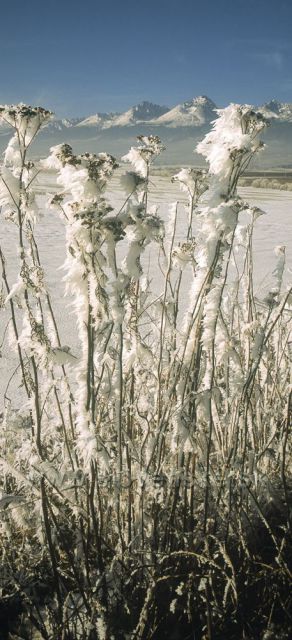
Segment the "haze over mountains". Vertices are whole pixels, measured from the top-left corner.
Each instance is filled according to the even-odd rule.
[[[123,113],[96,113],[84,118],[53,119],[39,135],[34,149],[34,154],[46,155],[50,146],[64,142],[71,144],[76,152],[93,152],[106,151],[120,158],[136,141],[136,136],[140,134],[157,134],[163,141],[167,149],[160,158],[160,164],[176,165],[203,164],[201,157],[194,153],[195,146],[203,137],[210,127],[210,123],[217,117],[216,104],[206,96],[199,96],[171,108],[145,101],[132,107]],[[292,168],[292,103],[281,103],[273,99],[268,103],[256,108],[261,110],[270,122],[270,126],[262,136],[267,145],[265,150],[258,156],[254,164],[254,168]],[[2,151],[11,133],[3,125],[0,130],[0,145]]]

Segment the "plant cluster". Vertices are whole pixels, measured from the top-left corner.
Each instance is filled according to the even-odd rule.
[[[0,169],[0,202],[3,215],[18,229],[18,279],[12,284],[1,247],[3,309],[9,313],[9,343],[19,359],[17,371],[26,399],[21,410],[13,408],[6,389],[1,426],[1,597],[0,614],[7,625],[7,638],[42,638],[46,640],[75,640],[191,638],[273,638],[281,622],[283,639],[291,621],[289,553],[291,549],[291,475],[287,472],[291,456],[290,434],[292,413],[291,372],[292,288],[285,285],[285,247],[278,247],[273,287],[261,301],[254,294],[252,230],[261,211],[240,198],[236,185],[252,158],[262,147],[259,137],[267,122],[248,106],[231,105],[220,111],[212,129],[197,148],[207,161],[208,170],[182,169],[173,178],[188,196],[184,242],[177,242],[179,202],[172,203],[166,228],[157,207],[149,207],[151,165],[164,148],[157,136],[143,136],[122,160],[133,165],[120,179],[126,202],[116,211],[106,194],[118,162],[107,153],[75,155],[68,143],[53,147],[47,160],[34,163],[27,157],[34,138],[52,115],[46,110],[21,105],[1,108],[0,116],[15,129]],[[50,199],[50,207],[62,217],[66,231],[65,283],[74,305],[80,349],[78,357],[61,340],[35,234],[38,218],[35,186],[46,170],[54,171],[61,190]],[[144,257],[150,244],[156,248],[161,293],[154,292]],[[189,300],[183,300],[183,281],[188,281]]]

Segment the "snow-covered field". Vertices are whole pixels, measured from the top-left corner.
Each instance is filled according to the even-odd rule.
[[[276,258],[273,250],[278,245],[287,245],[287,267],[292,269],[292,192],[247,188],[240,189],[241,196],[267,213],[257,219],[254,237],[254,258],[256,293],[260,298],[272,283],[272,274]],[[76,339],[75,319],[70,306],[70,300],[63,302],[64,288],[62,266],[65,254],[64,231],[64,224],[55,212],[43,209],[36,231],[41,259],[47,276],[47,281],[51,293],[63,343],[71,346],[74,353],[78,352],[78,345]],[[180,202],[177,233],[177,243],[185,237],[186,221],[186,213],[183,205],[186,201],[185,196],[179,189],[177,183],[172,183],[168,177],[154,176],[151,180],[149,205],[158,205],[160,214],[166,222],[168,215],[168,205],[176,200]],[[10,283],[13,284],[17,276],[16,231],[13,225],[2,220],[1,227],[0,242],[6,258]],[[4,389],[16,365],[16,361],[6,346],[3,346],[0,364],[0,402],[2,403]],[[157,263],[156,247],[152,247],[145,255],[145,265],[152,280],[152,287],[158,294],[160,291],[161,276]],[[113,178],[108,196],[113,208],[118,211],[125,199],[120,187],[120,172]],[[39,185],[39,200],[41,207],[45,201],[44,193],[45,186]],[[50,185],[50,189],[57,190],[52,175],[47,177],[46,183]],[[187,300],[188,288],[187,278],[184,280],[183,298]],[[9,396],[16,394],[16,375],[15,383],[11,383]],[[2,310],[1,329],[1,337],[5,326],[4,315]],[[291,277],[288,271],[287,277]]]

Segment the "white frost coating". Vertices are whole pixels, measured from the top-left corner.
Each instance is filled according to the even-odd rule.
[[[20,152],[17,134],[15,134],[10,140],[4,153],[4,164],[7,165],[13,165],[16,169],[16,167],[20,167],[22,163],[21,153]]]
[[[0,106],[0,117],[4,122],[8,124],[13,128],[17,130],[19,137],[20,151],[23,152],[23,150],[29,146],[41,127],[45,126],[53,116],[51,112],[40,107],[32,107],[21,103],[17,106],[11,105]]]
[[[196,245],[194,241],[189,241],[187,242],[181,243],[173,249],[172,256],[172,260],[174,265],[178,266],[182,270],[189,264],[194,262],[194,253]]]
[[[278,259],[277,262],[276,266],[273,272],[273,276],[275,277],[275,284],[276,292],[280,292],[281,287],[282,283],[284,270],[285,266],[285,260],[286,248],[284,245],[280,245],[276,247],[275,248],[274,252]]]
[[[50,358],[53,363],[58,365],[61,366],[68,364],[76,364],[77,357],[70,353],[70,348],[67,344],[62,347],[56,347],[50,351]]]
[[[108,215],[111,209],[103,197],[107,182],[116,166],[115,160],[107,154],[86,154],[75,156],[70,145],[59,145],[51,149],[51,155],[45,164],[58,170],[58,182],[63,189],[62,193],[53,198],[53,205],[59,206],[66,223],[67,256],[65,264],[66,274],[65,279],[67,292],[73,293],[79,335],[82,351],[81,357],[76,369],[76,377],[78,385],[76,397],[76,423],[78,435],[77,448],[88,470],[92,460],[96,458],[98,442],[95,421],[95,397],[94,381],[88,379],[88,372],[94,362],[97,367],[94,375],[98,384],[98,378],[106,365],[105,353],[99,352],[99,356],[95,358],[95,341],[100,340],[100,347],[104,342],[108,327],[112,321],[116,330],[123,320],[124,311],[121,302],[122,293],[127,283],[127,279],[116,271],[115,245],[118,239],[123,238],[123,227],[127,220],[122,217],[114,218]],[[74,356],[67,353],[62,355],[68,362],[68,355],[73,365]],[[100,388],[102,394],[106,393],[105,379]],[[110,393],[114,386],[114,376],[107,392]],[[54,350],[54,359],[61,353]]]
[[[5,304],[11,299],[16,296],[17,296],[23,293],[25,289],[25,286],[23,280],[19,277],[16,283],[11,287],[10,292],[7,296],[5,300]]]
[[[11,170],[5,166],[2,166],[0,173],[0,206],[4,207],[8,206],[9,213],[12,207],[19,204],[20,200],[20,190],[19,177],[13,174]]]
[[[188,193],[189,197],[193,198],[196,194],[197,199],[207,188],[207,176],[205,171],[197,169],[191,168],[183,168],[176,174],[172,177],[172,182],[178,182],[181,190],[184,192]]]
[[[145,180],[136,173],[134,172],[127,172],[121,176],[120,181],[123,190],[125,191],[126,195],[130,195],[137,191],[142,191],[145,187]]]
[[[219,117],[214,123],[212,131],[205,136],[204,140],[197,145],[197,152],[202,154],[209,163],[209,172],[223,179],[228,179],[233,167],[234,158],[240,155],[245,157],[249,154],[253,154],[263,145],[251,134],[262,129],[265,122],[263,117],[259,113],[255,113],[249,105],[241,106],[237,104],[231,104],[226,108],[217,110]]]
[[[208,191],[202,184],[201,203],[198,207],[198,229],[194,259],[196,264],[195,273],[190,293],[190,305],[183,322],[184,339],[181,354],[185,367],[190,366],[200,347],[205,361],[204,372],[197,384],[200,400],[197,410],[202,412],[202,420],[211,421],[212,393],[216,361],[227,362],[228,367],[231,359],[237,380],[242,380],[236,357],[232,356],[233,348],[225,334],[221,322],[221,311],[224,306],[224,292],[239,214],[242,209],[247,209],[247,205],[237,196],[236,189],[238,177],[256,151],[262,147],[255,136],[265,127],[265,122],[260,114],[256,113],[248,106],[231,105],[225,109],[218,111],[219,117],[214,123],[212,130],[197,147],[197,151],[205,157],[209,165],[210,181]],[[193,185],[191,171],[183,170],[173,178],[180,182],[181,188],[191,196]],[[182,382],[178,387],[178,406],[183,407],[186,390],[186,385]],[[185,439],[181,427],[176,439],[178,450],[184,451]],[[261,347],[259,333],[254,345],[254,358]],[[175,249],[174,256],[182,265],[182,252]],[[177,425],[182,424],[183,412],[180,416],[178,408]]]
[[[265,125],[262,116],[253,112],[250,106],[231,105],[225,109],[218,111],[219,117],[214,123],[212,130],[197,147],[197,151],[206,157],[211,175],[211,181],[209,189],[203,197],[203,205],[199,210],[200,229],[197,240],[198,246],[198,251],[195,256],[198,267],[192,290],[189,313],[193,314],[194,305],[212,272],[222,268],[225,253],[228,252],[237,224],[239,211],[247,206],[236,195],[236,185],[241,166],[245,166],[254,153],[262,146],[255,137],[255,133],[260,132]],[[209,298],[208,313],[212,315],[217,313],[217,303],[215,298],[213,308]],[[234,166],[237,168],[236,181],[234,181]],[[185,330],[187,331],[188,321],[186,317]]]
[[[222,292],[222,284],[215,284],[206,297],[204,308],[203,331],[203,339],[205,348],[207,349],[212,346],[213,341],[215,338],[215,334],[217,319],[219,305],[221,300]]]
[[[129,224],[126,228],[125,233],[129,244],[129,248],[126,256],[122,263],[122,270],[130,277],[137,279],[141,276],[142,272],[140,261],[140,257],[149,242],[158,240],[164,236],[164,227],[162,221],[156,216],[150,214],[146,214],[143,205],[134,205],[131,203],[128,208]]]
[[[166,567],[165,561],[172,556],[185,565],[187,546],[199,547],[205,574],[209,540],[227,579],[223,605],[233,609],[236,599],[229,602],[229,587],[234,577],[228,554],[215,533],[230,525],[241,495],[245,501],[247,487],[258,499],[269,467],[276,476],[283,461],[283,435],[287,417],[291,315],[286,294],[280,298],[284,249],[278,248],[274,293],[269,300],[260,300],[252,285],[252,230],[258,211],[245,205],[236,195],[237,178],[250,157],[246,150],[231,151],[230,171],[211,175],[211,185],[206,193],[203,177],[185,169],[177,176],[189,196],[188,217],[183,213],[186,233],[179,243],[175,233],[176,203],[171,208],[171,242],[164,238],[163,224],[149,204],[148,180],[134,173],[125,177],[126,202],[113,211],[104,196],[107,179],[115,164],[106,154],[75,156],[68,144],[53,149],[51,164],[58,168],[61,192],[52,199],[66,225],[66,289],[74,298],[81,357],[77,360],[51,319],[46,318],[50,306],[43,283],[43,274],[36,261],[27,211],[34,201],[25,192],[34,169],[27,167],[22,174],[20,223],[24,241],[15,257],[21,264],[21,277],[7,280],[15,284],[6,312],[15,308],[19,333],[14,331],[13,344],[24,356],[24,372],[15,373],[27,383],[29,399],[15,419],[9,410],[9,388],[0,437],[4,460],[0,458],[3,491],[1,533],[6,526],[12,551],[22,545],[26,559],[33,540],[42,541],[32,548],[50,558],[49,531],[60,570],[60,603],[48,602],[48,612],[61,611],[60,621],[72,626],[72,633],[115,635],[112,613],[121,605],[122,617],[131,612],[132,600],[129,590],[142,566],[150,567],[144,575],[149,587],[134,636],[140,636],[153,598],[156,568]],[[151,291],[153,253],[159,258],[156,264],[164,276],[163,290]],[[254,115],[240,108],[243,135],[256,136]],[[240,210],[250,211],[252,219],[245,238],[236,230]],[[188,594],[176,577],[171,611]],[[190,303],[182,328],[181,306],[191,272]],[[62,577],[68,575],[68,541],[70,546],[70,593],[64,593]],[[160,244],[145,261],[140,258],[145,246],[152,241]],[[133,636],[129,616],[126,621],[128,636]],[[235,244],[241,249],[231,266]],[[276,451],[275,461],[268,455],[271,447]],[[21,499],[9,500],[9,496],[25,496],[25,504]],[[204,600],[205,577],[200,584]],[[156,553],[160,563],[152,564]],[[187,275],[181,270],[188,263]],[[46,511],[51,525],[46,526]]]
[[[155,157],[159,155],[164,148],[158,136],[149,135],[151,136],[138,136],[138,140],[142,143],[137,147],[131,147],[130,151],[125,155],[122,158],[123,161],[132,164],[136,172],[143,178],[147,178],[149,170],[149,166]]]
[[[122,161],[131,163],[137,172],[144,178],[146,178],[147,174],[147,164],[146,160],[141,153],[139,149],[140,148],[131,147],[130,151],[125,155],[122,157]]]

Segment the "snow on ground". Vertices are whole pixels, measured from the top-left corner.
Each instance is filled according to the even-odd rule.
[[[287,265],[292,270],[292,192],[272,190],[264,190],[246,187],[239,190],[244,199],[266,211],[266,215],[260,216],[256,224],[254,239],[254,258],[256,293],[260,298],[273,281],[272,274],[276,260],[273,250],[278,245],[284,244],[287,248]],[[63,301],[64,288],[62,266],[65,254],[64,245],[64,224],[55,212],[44,209],[36,230],[40,254],[47,276],[47,281],[52,297],[63,343],[71,346],[73,353],[78,354],[78,345],[76,339],[75,319],[70,304],[70,300]],[[177,242],[184,238],[187,218],[183,205],[186,197],[179,190],[177,183],[171,183],[169,178],[162,176],[155,176],[151,179],[149,205],[155,204],[159,205],[159,212],[165,221],[168,216],[168,204],[177,200],[181,203],[179,208]],[[6,258],[7,273],[11,284],[15,282],[17,275],[17,253],[16,230],[10,223],[1,221],[0,242]],[[0,408],[2,404],[5,387],[17,364],[14,355],[4,345],[0,362]],[[156,293],[160,292],[161,275],[157,263],[157,249],[153,247],[145,255],[145,264],[153,283],[152,287]],[[108,197],[117,212],[125,200],[120,188],[120,174],[116,174],[112,181]],[[0,340],[1,342],[8,316],[2,310],[0,322]],[[17,375],[10,384],[9,397],[20,397],[16,387]],[[182,299],[187,301],[189,285],[185,277]],[[45,181],[52,189],[56,188],[51,174]],[[39,202],[43,206],[45,187],[40,189]],[[292,277],[288,272],[291,281]],[[121,247],[121,257],[123,252]]]

